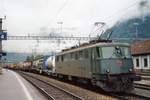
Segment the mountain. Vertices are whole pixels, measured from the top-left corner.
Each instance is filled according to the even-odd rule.
[[[21,61],[25,61],[27,57],[27,56],[31,56],[31,54],[29,53],[18,53],[12,52],[8,52],[7,55],[2,58],[3,60],[7,60],[4,62],[9,62],[16,63]]]
[[[53,54],[53,53],[50,52],[50,53],[37,54],[36,56],[34,55],[33,57],[33,54],[31,53],[21,53],[11,52],[7,52],[7,55],[2,57],[3,61],[11,63],[16,63],[28,60],[30,60],[31,57],[31,59],[35,56],[36,58],[40,56],[49,56]]]
[[[139,39],[137,38],[142,39],[140,38],[144,39],[142,38],[146,39],[150,39],[150,15],[146,15],[144,18],[144,20],[143,20],[139,17],[131,18],[127,20],[122,21],[117,23],[112,27],[105,32],[102,37],[103,38],[107,38],[107,37],[111,30],[112,32],[112,33],[110,37],[110,39],[121,38],[128,38],[129,41],[127,42],[131,41],[130,42],[136,38]]]

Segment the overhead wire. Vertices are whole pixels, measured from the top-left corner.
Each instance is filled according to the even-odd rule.
[[[65,0],[58,9],[54,16],[52,17],[50,21],[49,20],[45,26],[46,27],[47,27],[51,24],[53,23],[53,22],[62,11],[65,7],[67,4],[69,0]]]
[[[67,4],[69,0],[66,0],[58,10],[55,16],[53,17],[55,18],[60,14],[58,13],[62,13],[61,12],[65,7]]]
[[[109,18],[110,21],[113,20],[113,17],[117,16],[119,13],[120,16],[126,14],[129,9],[135,7],[139,2],[139,0],[138,0],[136,1],[130,5],[120,10],[109,16],[104,19],[104,20],[108,20]],[[58,10],[57,12],[51,21],[52,24],[52,20],[53,22],[56,17],[57,19],[57,17],[61,12],[67,4],[69,0],[66,0]],[[124,12],[122,13],[125,13],[120,15],[120,13]],[[49,22],[48,24],[50,24]],[[111,19],[112,20],[110,20],[110,19]]]
[[[60,14],[67,4],[69,0],[65,0],[65,1],[60,7],[57,11],[56,13],[50,21],[49,20],[46,26],[50,25],[54,20],[55,19],[56,19],[59,14]]]
[[[119,15],[120,16],[122,16],[126,14],[128,10],[136,6],[137,6],[137,5],[139,2],[139,0],[136,1],[130,5],[116,12],[109,16],[104,19],[105,22],[105,20],[112,21],[113,19],[113,18]],[[121,14],[122,13],[124,14]]]
[[[139,0],[136,1],[130,5],[120,10],[105,18],[104,21],[109,20],[109,22],[114,21],[113,19],[116,15],[117,17],[119,13],[120,17],[121,16],[125,15],[129,9],[134,7],[137,6],[138,2],[139,4]],[[93,27],[90,33],[90,37],[91,36],[92,30],[95,28]],[[97,30],[92,33],[94,33],[99,30],[101,29],[98,28]],[[120,15],[120,13],[122,13],[123,11],[123,14]]]

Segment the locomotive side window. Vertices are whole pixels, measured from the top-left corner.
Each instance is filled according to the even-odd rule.
[[[64,61],[67,61],[67,55],[65,54],[63,55]]]
[[[94,60],[96,57],[95,52],[95,48],[93,48],[92,51],[92,59]]]
[[[59,62],[61,62],[61,56],[59,56]]]
[[[56,60],[58,63],[59,59],[59,56],[56,56]]]
[[[78,60],[79,56],[78,58],[78,52],[76,52],[75,55],[75,60]]]
[[[65,54],[63,55],[64,61],[67,61],[67,54]]]
[[[64,57],[64,61],[66,61],[70,60],[71,56],[70,58],[70,54],[65,54]]]
[[[88,50],[85,50],[84,55],[85,58],[87,59],[89,57],[89,53]]]
[[[74,57],[74,53],[72,53],[74,52],[70,53],[70,57],[73,61]]]
[[[79,59],[82,59],[83,57],[83,51],[79,51]]]
[[[100,47],[96,47],[97,57],[100,58],[101,56],[101,48]]]
[[[63,55],[62,54],[61,59],[62,63],[64,59]]]

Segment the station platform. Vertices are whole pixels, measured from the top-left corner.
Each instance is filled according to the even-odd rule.
[[[2,73],[0,76],[0,100],[47,100],[39,91],[28,82],[20,76],[20,75],[13,71],[5,69],[4,70],[3,68]]]

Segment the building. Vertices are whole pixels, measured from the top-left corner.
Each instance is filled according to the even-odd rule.
[[[134,68],[141,71],[150,71],[150,40],[144,40],[146,41],[138,42],[136,43],[131,46],[131,51],[133,58]]]

